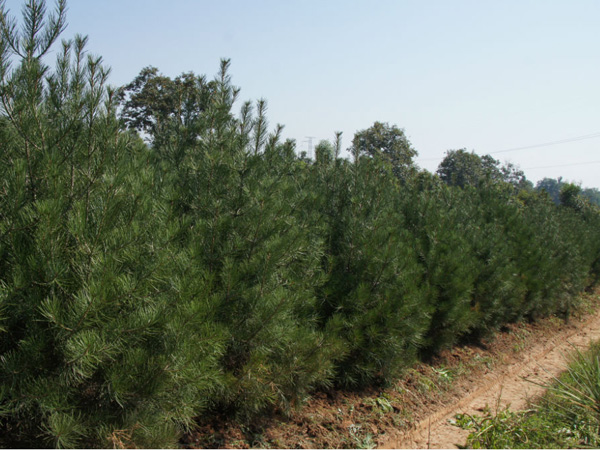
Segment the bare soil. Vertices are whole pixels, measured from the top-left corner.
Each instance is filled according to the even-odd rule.
[[[594,341],[600,339],[600,288],[584,297],[584,308],[574,314],[568,322],[552,317],[533,323],[513,324],[491,338],[475,345],[459,346],[444,352],[428,364],[421,363],[408,370],[403,378],[387,389],[374,389],[358,392],[333,391],[316,393],[303,408],[290,416],[272,415],[245,425],[224,416],[199,424],[199,428],[186,436],[181,445],[188,448],[453,448],[465,444],[468,432],[452,425],[450,421],[459,413],[479,414],[487,406],[493,410],[510,405],[512,411],[527,408],[528,401],[542,393],[544,389],[531,382],[544,383],[560,373],[567,366],[567,356],[575,348],[584,348]]]
[[[534,340],[528,350],[513,356],[506,355],[505,361],[481,377],[462,398],[429,414],[420,420],[413,429],[382,443],[380,448],[456,448],[464,445],[469,432],[451,424],[456,414],[480,414],[488,406],[494,413],[509,406],[514,412],[528,408],[533,400],[544,392],[542,385],[547,384],[564,371],[569,361],[569,355],[577,349],[586,349],[591,343],[600,339],[600,310],[583,321],[560,327],[547,335],[536,335],[539,339]]]

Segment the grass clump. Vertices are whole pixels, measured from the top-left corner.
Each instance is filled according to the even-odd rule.
[[[598,448],[600,444],[600,342],[595,344],[586,352],[575,351],[572,357],[568,368],[563,375],[553,380],[551,384],[545,386],[548,390],[531,410],[516,412],[505,409],[494,414],[488,407],[482,416],[458,415],[456,425],[473,430],[468,438],[466,446],[470,448]]]

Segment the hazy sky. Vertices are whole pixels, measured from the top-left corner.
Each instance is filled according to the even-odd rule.
[[[90,36],[89,51],[103,56],[106,64],[112,67],[111,83],[118,86],[130,82],[144,66],[152,65],[171,78],[188,71],[215,76],[221,58],[231,58],[233,83],[241,88],[241,100],[264,98],[268,101],[270,124],[285,124],[284,136],[296,139],[299,150],[308,150],[307,136],[314,136],[313,145],[321,139],[332,139],[335,131],[343,131],[344,149],[349,146],[355,131],[367,128],[378,120],[402,127],[418,152],[417,164],[434,172],[447,150],[464,148],[521,166],[530,180],[560,176],[588,187],[600,187],[600,0],[529,1],[525,0],[445,0],[345,1],[319,0],[213,0],[209,1],[175,0],[70,0],[66,38],[78,33]],[[499,153],[504,150],[590,136],[594,137],[557,144]],[[10,0],[6,4],[13,13],[20,11],[20,1]]]

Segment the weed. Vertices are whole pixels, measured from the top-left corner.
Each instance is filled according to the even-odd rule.
[[[555,378],[552,385],[546,386],[551,394],[548,399],[568,415],[581,414],[589,414],[596,424],[600,433],[600,344],[596,343],[587,353],[582,353],[577,349],[565,374],[559,378]],[[563,401],[555,401],[554,398]]]
[[[376,444],[371,433],[366,433],[363,435],[361,431],[362,426],[353,424],[348,428],[352,442],[352,448],[365,449],[372,449],[376,447]]]
[[[439,381],[446,384],[450,384],[452,381],[454,377],[453,372],[449,369],[445,368],[442,366],[443,367],[436,368],[432,368],[432,370],[437,377]]]
[[[474,362],[478,365],[485,365],[488,369],[492,369],[494,365],[495,362],[492,356],[481,356],[480,354],[476,354],[473,359]]]
[[[415,386],[416,390],[417,391],[422,394],[430,392],[436,388],[435,384],[431,378],[415,369],[409,369],[408,373],[409,373],[410,378]]]
[[[474,448],[580,448],[589,447],[596,448],[600,442],[600,344],[596,344],[588,351],[584,353],[576,350],[567,371],[559,378],[555,378],[552,384],[543,386],[549,390],[533,409],[515,413],[506,408],[493,414],[489,408],[485,409],[482,416],[458,415],[452,423],[464,429],[473,430],[469,436],[467,445]]]
[[[394,411],[393,407],[390,402],[390,400],[382,395],[376,399],[376,402],[379,407],[382,411],[384,413],[389,413]]]

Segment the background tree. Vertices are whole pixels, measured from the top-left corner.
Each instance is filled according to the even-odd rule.
[[[560,192],[562,187],[564,183],[561,176],[556,179],[548,178],[547,177],[537,182],[535,189],[537,191],[545,191],[556,204],[560,204]]]
[[[356,132],[350,150],[356,159],[363,155],[367,155],[371,157],[380,159],[389,163],[395,176],[401,179],[406,179],[411,173],[416,171],[416,167],[412,159],[418,154],[406,136],[404,130],[399,128],[395,125],[389,125],[388,123],[376,122],[370,128]]]
[[[582,195],[582,190],[580,186],[570,183],[564,183],[561,187],[559,196],[560,204],[565,207],[570,208],[576,211],[582,210],[584,206]]]
[[[501,166],[499,161],[488,155],[479,156],[473,152],[468,152],[464,149],[448,151],[438,168],[437,173],[447,185],[462,187],[470,186],[479,187],[486,183],[497,183],[502,182],[512,185],[515,191],[532,189],[532,183],[527,180],[523,171],[511,163],[506,164]]]
[[[536,183],[535,191],[545,191],[556,204],[561,204],[561,191],[568,183],[565,182],[561,176],[556,179],[546,177]],[[596,188],[580,188],[579,194],[590,201],[592,203],[600,206],[600,191]],[[569,188],[566,190],[573,190],[573,188]]]
[[[488,155],[480,156],[472,152],[467,152],[466,149],[449,150],[437,169],[437,173],[445,183],[451,186],[465,187],[466,186],[477,186],[487,180],[492,181],[496,181],[502,178],[502,174],[498,168],[499,162]]]
[[[160,74],[157,68],[149,66],[141,70],[138,76],[130,83],[119,89],[119,97],[122,107],[120,115],[126,127],[130,129],[134,129],[148,136],[151,143],[155,143],[169,136],[184,140],[183,144],[187,145],[193,142],[197,135],[198,121],[207,109],[211,93],[215,87],[214,82],[207,82],[205,76],[198,76],[191,72],[182,74],[173,79]]]
[[[596,188],[584,188],[582,191],[582,195],[588,199],[588,200],[597,205],[600,206],[600,190]]]
[[[500,167],[501,176],[503,181],[513,186],[515,191],[526,190],[533,190],[533,183],[527,179],[523,171],[516,166],[512,163],[508,162]]]

